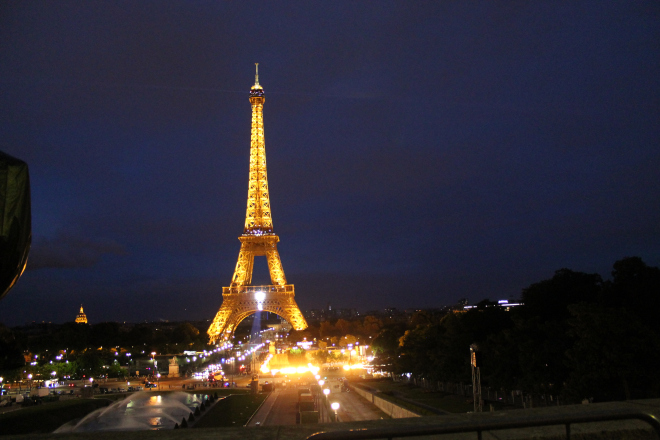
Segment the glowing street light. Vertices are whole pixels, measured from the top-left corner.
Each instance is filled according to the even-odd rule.
[[[338,421],[337,412],[340,407],[340,406],[339,402],[333,402],[331,405],[331,409],[334,410],[335,414],[335,421]]]
[[[328,399],[329,393],[330,395],[330,390],[329,388],[325,388],[324,390],[323,388],[323,393],[325,396],[325,405],[323,405],[324,411],[328,411],[324,408],[327,408]]]

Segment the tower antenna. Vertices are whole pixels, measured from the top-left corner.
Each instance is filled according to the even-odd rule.
[[[258,64],[260,63],[255,63],[256,69],[255,81],[255,85],[259,85],[258,70]]]

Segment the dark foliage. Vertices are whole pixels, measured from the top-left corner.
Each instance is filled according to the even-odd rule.
[[[639,258],[633,257],[618,261],[613,265],[612,280],[604,282],[598,274],[587,274],[564,269],[558,270],[552,278],[531,285],[521,292],[524,305],[506,312],[492,301],[484,300],[473,309],[452,313],[439,320],[417,319],[406,329],[385,328],[374,342],[374,348],[383,363],[389,363],[393,372],[406,373],[433,381],[471,382],[470,344],[477,344],[483,356],[481,369],[482,385],[499,388],[519,389],[529,392],[560,395],[575,402],[588,397],[598,401],[660,396],[660,382],[655,371],[660,362],[660,321],[656,318],[660,305],[660,269],[648,266]]]

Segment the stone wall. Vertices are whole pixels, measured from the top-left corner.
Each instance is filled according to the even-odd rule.
[[[399,418],[420,417],[420,415],[389,401],[384,399],[376,394],[358,387],[350,386],[351,390],[375,405],[389,416],[393,418]]]

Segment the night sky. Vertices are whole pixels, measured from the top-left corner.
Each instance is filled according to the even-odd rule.
[[[221,304],[221,287],[229,285],[237,259],[246,211],[251,108],[248,99],[256,61],[265,93],[264,119],[268,170],[274,227],[284,269],[301,309],[333,306],[359,309],[437,307],[459,300],[518,298],[523,288],[565,267],[608,277],[614,261],[637,255],[650,265],[660,266],[660,5],[657,1],[585,2],[488,1],[422,2],[305,2],[133,1],[4,1],[0,6],[0,150],[29,163],[32,193],[33,243],[27,270],[17,285],[0,303],[0,322],[14,326],[33,321],[72,322],[82,302],[90,322],[212,319]],[[268,283],[264,257],[256,260],[255,282]]]

